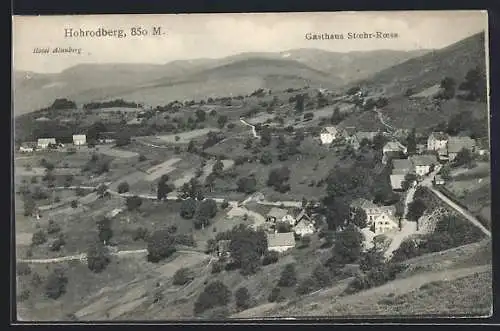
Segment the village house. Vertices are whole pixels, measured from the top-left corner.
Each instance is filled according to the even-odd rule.
[[[374,231],[375,235],[376,235],[388,232],[393,231],[399,230],[399,222],[394,216],[394,215],[387,212],[382,212],[374,221]]]
[[[86,135],[84,134],[80,134],[76,135],[73,135],[73,143],[75,146],[79,146],[86,145]]]
[[[406,155],[407,153],[407,148],[403,145],[400,143],[396,141],[390,141],[383,146],[383,155],[382,162],[383,164],[387,164],[387,160],[390,158],[400,157]]]
[[[392,172],[393,175],[400,174],[405,175],[411,172],[413,168],[413,166],[410,160],[408,159],[393,159],[392,162],[393,167]]]
[[[230,257],[230,252],[229,248],[231,241],[232,240],[219,240],[217,243],[216,248],[216,252],[218,257]]]
[[[289,232],[285,233],[267,233],[268,250],[270,251],[283,252],[287,250],[295,247],[295,236],[293,232]]]
[[[48,145],[56,145],[56,139],[54,138],[39,138],[37,141],[37,148],[42,149],[46,149],[50,146]]]
[[[321,130],[320,135],[320,140],[323,145],[327,145],[331,144],[334,140],[338,138],[339,132],[337,128],[333,126],[328,126],[330,127],[325,127]]]
[[[379,132],[377,131],[375,132],[358,132],[353,135],[347,142],[355,149],[359,149],[361,145],[361,142],[365,139],[371,143],[372,143],[374,138],[376,137]]]
[[[403,184],[405,180],[405,175],[403,174],[391,174],[390,177],[390,181],[392,189],[392,190],[397,191],[402,191],[403,189]]]
[[[415,155],[410,157],[415,173],[419,176],[424,176],[431,172],[434,165],[435,166],[438,162],[437,157],[434,155],[429,154],[427,155]]]
[[[460,137],[456,136],[458,137],[450,137],[448,141],[447,148],[447,152],[448,158],[451,162],[452,161],[456,158],[457,154],[463,149],[466,149],[472,152],[475,152],[475,149],[476,145],[475,140],[471,138],[466,136]]]
[[[19,149],[20,152],[23,153],[27,153],[34,152],[36,148],[37,144],[38,143],[32,142],[24,142],[26,143],[22,143]]]
[[[314,221],[309,218],[303,218],[299,221],[298,221],[293,230],[295,234],[296,234],[302,237],[304,236],[313,234],[315,231],[315,226]]]
[[[441,149],[446,147],[448,140],[448,135],[442,132],[432,132],[427,141],[427,149],[431,151],[438,151]]]
[[[353,217],[357,208],[363,209],[367,216],[367,221],[368,225],[372,225],[375,219],[383,213],[387,213],[390,215],[395,215],[396,210],[394,205],[386,206],[379,206],[368,200],[363,198],[359,198],[352,201],[350,205],[351,217]]]
[[[434,178],[433,181],[434,185],[444,185],[445,183],[445,181],[441,175],[437,174]]]

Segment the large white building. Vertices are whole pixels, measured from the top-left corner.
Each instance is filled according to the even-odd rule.
[[[79,135],[73,135],[73,143],[75,146],[79,146],[86,145],[86,135],[82,134],[77,134]]]
[[[332,143],[338,137],[339,133],[337,128],[332,126],[333,127],[325,127],[321,130],[320,135],[320,139],[322,144],[324,145],[328,145]]]
[[[427,149],[431,151],[437,151],[441,149],[446,147],[448,140],[448,135],[442,132],[434,132],[428,137],[427,144]]]
[[[268,250],[270,251],[283,252],[294,247],[295,247],[295,237],[293,232],[286,233],[267,233]]]
[[[37,141],[37,147],[40,149],[44,149],[48,148],[50,144],[55,145],[56,143],[56,139],[54,138],[39,138]]]

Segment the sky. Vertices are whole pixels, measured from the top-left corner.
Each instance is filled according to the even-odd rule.
[[[476,33],[487,29],[487,13],[483,11],[415,11],[411,12],[354,12],[298,13],[208,14],[149,15],[91,15],[69,16],[13,16],[13,69],[44,73],[57,72],[81,63],[141,63],[162,64],[175,60],[184,60],[202,58],[218,58],[245,52],[277,52],[300,48],[314,48],[338,52],[361,51],[381,49],[407,50],[420,49],[439,49]],[[349,32],[377,32],[398,33],[398,38],[390,39],[320,40],[309,40],[305,39],[306,33],[323,34],[342,34],[346,37]],[[128,36],[124,38],[65,38],[65,28],[95,30],[101,27],[112,29],[123,29]],[[81,49],[81,53],[57,54],[34,54],[34,48],[49,48],[51,52],[55,47]],[[147,36],[131,36],[131,29],[135,27],[142,27],[149,32]],[[165,34],[157,36],[152,35],[152,27],[160,27]]]

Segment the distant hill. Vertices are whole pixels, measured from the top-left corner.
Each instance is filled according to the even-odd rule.
[[[442,79],[447,76],[455,79],[458,85],[463,80],[467,72],[478,65],[485,72],[486,65],[485,52],[485,37],[484,33],[479,33],[439,50],[432,51],[421,56],[410,59],[402,63],[383,70],[364,80],[350,84],[351,86],[358,85],[365,86],[370,89],[382,89],[386,95],[391,96],[404,94],[406,90],[410,88],[417,93],[436,84],[439,84]]]
[[[386,50],[363,52],[337,53],[314,49],[298,49],[277,53],[265,52],[243,53],[220,59],[201,59],[173,61],[163,65],[145,64],[81,64],[54,74],[44,74],[28,72],[14,72],[14,106],[16,115],[32,111],[49,105],[57,98],[68,98],[80,103],[118,97],[122,97],[155,105],[179,99],[205,98],[209,96],[219,96],[247,94],[260,87],[280,89],[282,87],[299,87],[309,84],[313,86],[333,87],[342,85],[354,79],[364,78],[376,72],[426,52],[422,50],[406,52]]]

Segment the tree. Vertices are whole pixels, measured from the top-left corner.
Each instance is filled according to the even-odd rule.
[[[157,190],[157,198],[158,200],[162,200],[167,197],[168,194],[174,190],[173,186],[168,184],[168,175],[163,175],[160,179],[158,183]]]
[[[126,182],[122,182],[119,184],[117,189],[118,193],[125,193],[129,191],[129,184],[125,181]]]
[[[32,235],[32,245],[37,246],[43,244],[47,242],[47,237],[46,233],[42,230],[40,229]]]
[[[356,227],[352,225],[348,225],[343,231],[337,233],[337,237],[335,243],[333,251],[334,259],[339,265],[343,265],[357,261],[360,256],[362,247],[363,237],[362,235]]]
[[[354,224],[360,228],[365,228],[367,225],[367,216],[365,210],[361,208],[355,208],[353,215],[352,222]]]
[[[297,277],[294,263],[290,263],[285,266],[281,274],[281,276],[278,282],[278,286],[283,287],[290,287],[295,285],[297,281]]]
[[[111,225],[111,220],[108,218],[103,218],[102,220],[97,222],[98,234],[99,239],[101,243],[106,243],[110,240],[113,235],[113,233]]]
[[[256,231],[242,224],[239,225],[231,230],[230,237],[229,251],[234,262],[241,267],[241,273],[245,275],[252,274],[256,272],[260,264],[260,260],[267,248],[267,238],[263,230]]]
[[[416,134],[415,129],[414,127],[409,134],[406,141],[407,145],[407,151],[409,155],[413,155],[416,154],[417,150]]]
[[[167,230],[157,230],[148,237],[147,244],[147,248],[148,254],[147,258],[149,262],[157,263],[163,259],[168,257],[173,254],[176,250],[175,245],[175,237]]]
[[[375,249],[372,249],[362,253],[360,257],[360,269],[365,272],[381,266],[384,264],[384,257],[383,252]]]
[[[272,169],[269,174],[268,178],[267,183],[268,186],[272,186],[276,189],[277,189],[283,185],[289,179],[290,175],[290,170],[288,167],[284,166],[283,167],[277,168]]]
[[[411,184],[415,182],[417,179],[417,178],[416,174],[412,173],[409,173],[405,175],[404,180],[401,184],[402,189],[405,191],[409,189]]]
[[[465,77],[465,80],[460,85],[458,89],[469,92],[465,99],[473,101],[477,100],[484,101],[486,100],[486,81],[484,72],[478,67],[477,67],[468,71]]]
[[[218,118],[217,122],[220,128],[223,128],[227,122],[228,121],[228,117],[225,115],[220,115]]]
[[[188,268],[179,268],[175,273],[173,277],[173,284],[176,285],[184,285],[192,281],[194,278]]]
[[[131,143],[131,137],[129,133],[124,131],[118,135],[118,136],[115,143],[117,147],[125,146]]]
[[[245,287],[241,287],[236,290],[235,295],[235,302],[237,307],[242,310],[247,309],[250,307],[250,294],[247,288]]]
[[[30,194],[26,194],[22,197],[24,197],[24,215],[27,216],[31,216],[34,212],[36,208],[36,204],[34,200]]]
[[[260,162],[265,165],[271,164],[273,160],[272,157],[272,155],[268,150],[261,155]]]
[[[443,165],[439,172],[440,174],[444,180],[448,180],[451,179],[451,169],[449,165],[448,164],[444,164],[446,165]]]
[[[261,132],[260,143],[263,146],[267,146],[271,143],[272,137],[271,131],[268,127],[264,127]]]
[[[379,133],[374,137],[373,142],[373,147],[375,150],[380,151],[382,150],[384,145],[387,143],[388,140],[389,139],[382,134],[383,133]]]
[[[78,206],[78,201],[76,200],[72,200],[71,203],[71,207],[73,208],[77,208]]]
[[[266,251],[263,258],[262,263],[262,265],[266,265],[273,264],[277,262],[279,258],[279,253],[275,251]]]
[[[199,314],[209,309],[221,306],[225,306],[230,302],[231,292],[221,281],[213,281],[206,286],[204,290],[199,296],[196,301],[194,305],[194,313]]]
[[[138,210],[139,208],[142,204],[142,198],[141,198],[138,196],[133,196],[131,197],[127,197],[126,202],[127,209],[130,211]]]
[[[423,200],[416,198],[418,199],[415,199],[411,202],[408,205],[407,219],[410,221],[414,222],[418,222],[418,220],[423,214],[427,207],[426,206]]]
[[[208,225],[210,219],[212,219],[217,213],[218,208],[216,203],[215,200],[211,199],[206,199],[201,202],[197,208],[195,217],[197,221],[198,221],[202,228],[207,225]]]
[[[105,197],[103,196],[107,193],[108,187],[106,185],[102,184],[97,187],[97,194],[100,198]]]
[[[185,219],[192,219],[194,216],[196,211],[197,205],[196,201],[192,198],[190,198],[183,201],[180,208],[180,216]]]
[[[133,240],[136,241],[141,240],[145,240],[148,238],[149,232],[147,228],[142,227],[138,227],[135,231],[133,235]]]
[[[206,112],[202,109],[198,109],[195,114],[198,122],[204,122],[206,118]]]
[[[312,277],[314,279],[315,283],[319,285],[319,287],[324,287],[330,285],[332,277],[330,272],[324,265],[320,264],[313,270]]]
[[[470,168],[473,163],[474,160],[472,154],[469,149],[463,148],[457,153],[457,154],[454,160],[453,161],[453,165],[456,167],[462,166],[466,166]]]
[[[299,283],[296,289],[296,292],[298,295],[302,295],[310,293],[314,291],[317,286],[316,282],[315,281],[312,277],[307,277],[309,278],[304,279],[300,282]]]
[[[105,269],[110,262],[110,258],[108,252],[106,248],[102,243],[102,241],[98,241],[90,245],[87,251],[87,265],[90,270],[96,273],[99,273]]]
[[[302,113],[304,110],[304,104],[305,96],[302,94],[297,94],[295,98],[295,111],[299,113]]]
[[[391,262],[401,262],[419,255],[419,250],[417,244],[412,240],[405,240],[400,244],[399,248],[394,251],[391,260]]]
[[[443,90],[441,97],[445,99],[450,99],[454,97],[455,93],[455,89],[456,83],[454,79],[450,77],[445,77],[441,82],[440,86]]]
[[[338,107],[337,106],[334,110],[330,119],[330,123],[334,125],[336,125],[340,123],[344,118],[344,117],[340,112],[340,108]]]
[[[281,301],[283,297],[281,295],[281,289],[278,287],[274,287],[270,294],[269,293],[268,300],[270,302],[277,302]]]
[[[217,160],[213,166],[212,169],[212,171],[215,175],[220,176],[222,173],[224,169],[224,164],[221,160]]]
[[[66,286],[68,282],[68,279],[65,274],[63,269],[57,268],[48,276],[46,285],[45,292],[48,297],[52,299],[57,299],[66,292]]]

